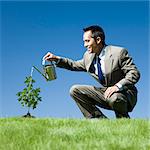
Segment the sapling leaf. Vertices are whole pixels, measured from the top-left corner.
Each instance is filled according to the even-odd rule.
[[[33,87],[33,83],[35,83],[35,80],[30,76],[28,77],[26,77],[24,82],[26,85],[26,87],[21,91],[16,94],[18,96],[18,100],[24,108],[24,106],[28,107],[28,109],[29,111],[31,107],[33,109],[37,108],[38,102],[38,101],[42,101],[42,99],[39,95],[40,91],[41,92],[40,88],[38,88],[34,89]]]

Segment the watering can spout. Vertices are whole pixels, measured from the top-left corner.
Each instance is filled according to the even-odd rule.
[[[57,78],[56,75],[55,67],[53,63],[51,62],[50,64],[44,65],[43,64],[43,69],[44,73],[42,73],[36,66],[32,66],[46,79],[46,81],[56,80],[55,79]]]
[[[48,80],[46,76],[35,66],[33,66],[35,70],[36,69],[46,80]]]

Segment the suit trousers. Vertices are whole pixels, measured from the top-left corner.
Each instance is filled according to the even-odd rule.
[[[127,114],[128,112],[128,102],[127,98],[123,92],[119,92],[113,93],[109,99],[105,99],[104,96],[104,92],[105,92],[107,88],[105,87],[98,87],[87,85],[73,85],[70,89],[70,94],[73,99],[74,99],[78,106],[81,111],[86,118],[98,118],[104,115],[100,110],[98,107],[100,107],[106,109],[115,111],[116,116],[116,118],[118,114]]]

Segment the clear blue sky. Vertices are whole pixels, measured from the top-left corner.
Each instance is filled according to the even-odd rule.
[[[138,96],[138,102],[133,112],[130,114],[132,118],[150,118],[150,113],[148,112],[149,102],[149,97],[148,93],[149,91],[148,68],[149,70],[148,61],[149,57],[148,36],[149,18],[148,13],[148,2],[120,2],[122,1],[115,2],[111,1],[101,2],[103,1],[95,2],[26,2],[9,2],[1,2],[1,24],[0,22],[1,30],[1,65],[0,80],[1,78],[0,117],[6,117],[19,116],[24,115],[27,111],[27,109],[23,108],[17,100],[16,93],[24,88],[24,81],[25,77],[30,75],[31,67],[34,65],[42,69],[41,62],[41,58],[49,51],[53,52],[54,54],[70,58],[76,60],[81,59],[85,51],[83,46],[82,35],[83,33],[82,28],[90,25],[97,24],[104,28],[106,35],[106,43],[109,44],[124,46],[128,49],[129,53],[133,57],[134,61],[141,73],[141,78],[137,85],[139,91]],[[57,68],[56,68],[58,80],[47,82],[36,70],[33,74],[33,77],[36,81],[35,87],[40,87],[41,91],[42,101],[35,110],[31,111],[32,114],[38,117],[53,117],[62,118],[66,117],[77,118],[82,118],[82,115],[75,103],[70,97],[69,92],[70,87],[75,84],[88,84],[98,86],[100,85],[91,77],[86,73],[73,72]],[[102,110],[108,117],[113,118],[115,117],[113,111]]]

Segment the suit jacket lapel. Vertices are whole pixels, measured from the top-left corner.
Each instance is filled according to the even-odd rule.
[[[86,57],[85,65],[88,72],[89,72],[89,70],[94,58],[95,58],[95,53],[94,53],[89,54],[88,52],[88,55]]]
[[[105,72],[106,74],[110,73],[112,68],[113,62],[111,50],[111,48],[110,46],[106,47],[105,58],[104,62],[105,60]]]
[[[111,82],[111,74],[112,72],[113,60],[114,62],[111,50],[111,46],[107,46],[109,47],[106,47],[105,58],[104,62],[105,60],[105,71],[106,75],[105,80],[107,86],[110,80]]]

